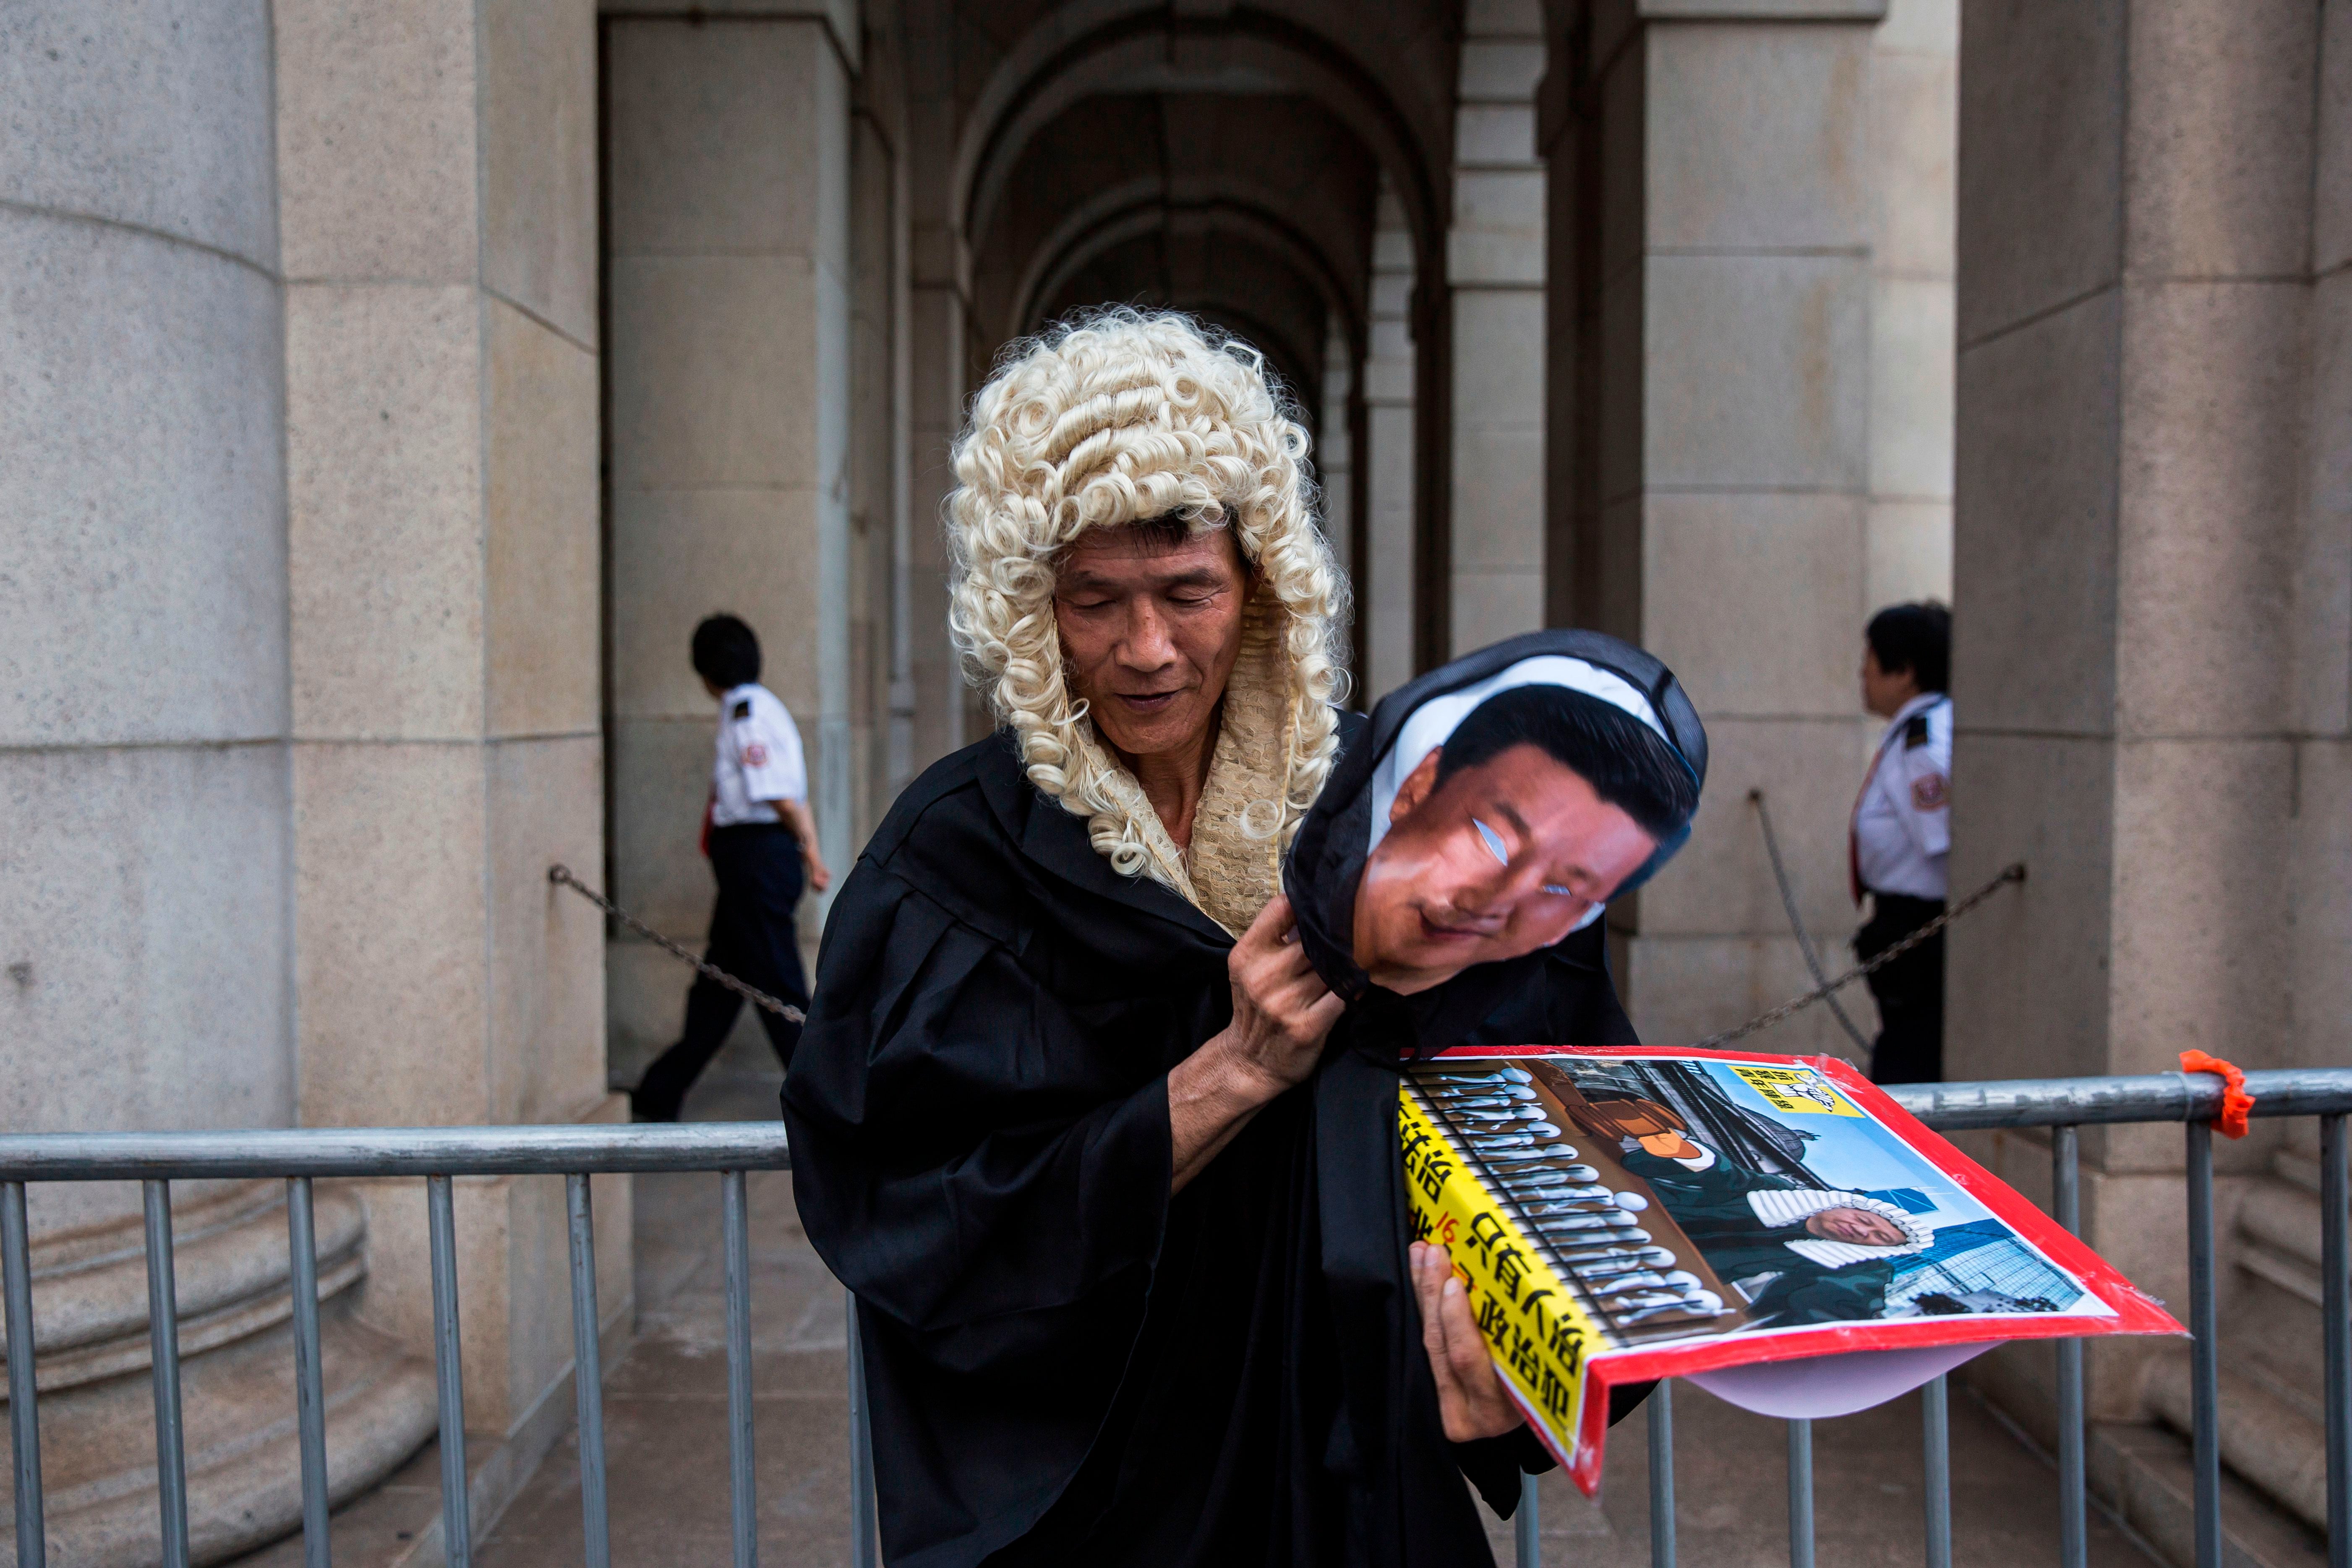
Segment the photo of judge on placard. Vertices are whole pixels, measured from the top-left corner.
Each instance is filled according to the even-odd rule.
[[[1542,971],[1545,954],[1598,971],[1600,921],[1607,902],[1646,882],[1686,841],[1704,777],[1706,739],[1691,705],[1663,664],[1638,649],[1600,633],[1556,631],[1531,633],[1455,660],[1383,700],[1304,827],[1286,878],[1309,956],[1336,991],[1352,996],[1375,989],[1412,1000],[1423,1049],[1453,1043],[1468,1015],[1490,1016],[1493,999],[1528,1002],[1555,1027],[1528,1037],[1567,1043],[1546,997],[1561,987]],[[1435,994],[1474,969],[1477,982]]]

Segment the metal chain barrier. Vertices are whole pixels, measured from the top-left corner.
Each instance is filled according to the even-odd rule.
[[[1691,1048],[1717,1048],[1771,1027],[1817,1002],[1828,1001],[1836,992],[1870,974],[1916,947],[1979,905],[2004,885],[2023,882],[2027,874],[2022,862],[2006,866],[1999,875],[1942,915],[1907,935],[1872,959],[1730,1030],[1694,1041]],[[805,1023],[804,1011],[736,978],[657,931],[581,880],[561,863],[550,867],[549,882],[572,889],[625,926],[751,1004],[795,1023]],[[1777,877],[1780,877],[1784,901],[1791,899],[1767,816],[1764,826]],[[1818,979],[1821,972],[1800,927],[1800,937],[1811,969]],[[1839,1016],[1858,1041],[1861,1037],[1840,1009]],[[1760,796],[1754,797],[1760,812],[1763,808]]]
[[[1730,1030],[1694,1041],[1689,1049],[1716,1049],[1779,1024],[1806,1007],[1865,977],[1915,948],[1987,900],[2001,887],[2027,879],[2024,863],[2015,862],[2004,868],[1995,878],[1934,920],[1918,928],[1869,961]]]
[[[1748,798],[1756,809],[1770,864],[1787,918],[1812,981],[1817,987],[1829,984],[1811,937],[1801,921],[1793,887],[1787,872],[1763,790],[1751,788]],[[1865,1067],[1873,1047],[1833,995],[1824,994],[1823,1000],[1849,1038],[1864,1054],[1863,1060]]]
[[[551,865],[547,875],[551,884],[572,889],[624,925],[698,970],[703,975],[761,1008],[799,1025],[805,1022],[804,1011],[736,978],[657,931],[576,878],[564,865]]]

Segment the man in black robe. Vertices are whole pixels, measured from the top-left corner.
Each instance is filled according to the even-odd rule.
[[[1354,752],[1381,733],[1333,717],[1328,648],[1340,598],[1295,468],[1298,443],[1249,356],[1209,342],[1180,318],[1122,315],[1056,333],[984,388],[957,459],[958,635],[1004,727],[928,771],[875,834],[831,911],[809,1023],[784,1094],[799,1206],[810,1240],[858,1298],[887,1560],[904,1568],[998,1564],[1462,1564],[1489,1560],[1464,1477],[1508,1513],[1521,1468],[1544,1466],[1456,1298],[1410,1273],[1395,1123],[1397,1050],[1462,1039],[1442,986],[1424,998],[1328,985],[1276,880],[1322,782],[1370,775]],[[1630,1044],[1593,927],[1518,962],[1502,986],[1464,1004],[1514,1037]]]

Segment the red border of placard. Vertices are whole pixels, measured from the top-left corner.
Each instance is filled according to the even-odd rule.
[[[2116,1334],[2185,1334],[2186,1331],[2168,1311],[2074,1236],[1937,1132],[1927,1128],[1842,1058],[1661,1047],[1589,1047],[1473,1046],[1444,1050],[1438,1059],[1535,1058],[1658,1058],[1811,1068],[1830,1079],[1838,1089],[2111,1308],[2112,1317],[2061,1313],[1990,1316],[1951,1315],[1870,1323],[1831,1324],[1765,1334],[1732,1335],[1654,1348],[1602,1352],[1587,1360],[1577,1455],[1561,1455],[1530,1409],[1528,1426],[1588,1494],[1598,1487],[1612,1386],[1731,1367],[1805,1359],[1852,1352]]]

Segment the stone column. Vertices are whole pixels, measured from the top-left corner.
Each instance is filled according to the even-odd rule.
[[[1447,266],[1453,321],[1451,410],[1449,630],[1451,652],[1459,654],[1544,624],[1545,168],[1536,151],[1535,89],[1546,68],[1540,0],[1472,0],[1466,9],[1459,68]]]
[[[268,10],[226,6],[198,28],[156,0],[109,0],[82,8],[19,9],[0,24],[0,508],[9,542],[0,587],[0,797],[9,826],[0,846],[0,1123],[18,1131],[285,1126],[295,1113],[289,888],[282,330]],[[37,1186],[29,1196],[37,1230],[87,1226],[137,1214],[137,1188]]]
[[[1366,687],[1360,696],[1365,709],[1415,674],[1414,626],[1416,379],[1415,351],[1411,326],[1415,272],[1413,245],[1402,205],[1383,175],[1373,241],[1370,333],[1363,384],[1368,447],[1355,467],[1367,489],[1367,552],[1356,567],[1357,587],[1367,602],[1359,622],[1366,628],[1358,663]]]
[[[1354,508],[1352,427],[1355,399],[1355,369],[1351,348],[1342,324],[1336,318],[1329,325],[1323,362],[1322,405],[1319,411],[1314,468],[1321,489],[1324,527],[1342,573],[1353,574],[1354,564],[1351,521]]]
[[[278,203],[284,275],[295,1032],[299,1119],[307,1125],[562,1121],[616,1115],[604,1085],[603,921],[593,910],[546,882],[549,863],[599,867],[603,807],[598,664],[595,19],[586,0],[518,0],[482,9],[442,0],[282,0],[274,7]],[[548,1178],[461,1183],[457,1213],[469,1420],[523,1472],[571,1420],[562,1184]],[[362,1311],[413,1347],[430,1345],[422,1193],[409,1181],[370,1191],[372,1269]],[[629,1308],[627,1186],[619,1180],[598,1187],[607,1310]]]
[[[698,15],[618,18],[606,25],[610,317],[612,331],[610,496],[614,772],[613,868],[617,897],[661,930],[691,934],[707,926],[713,888],[696,837],[709,784],[716,710],[688,662],[689,634],[700,618],[721,610],[741,616],[761,637],[763,677],[800,722],[819,831],[829,863],[845,874],[855,849],[849,740],[851,79],[856,32],[836,35],[824,15],[704,19]],[[624,940],[612,944],[613,1070],[625,1080],[677,1035],[688,973],[649,944]],[[813,944],[820,900],[803,903],[803,943]]]
[[[1959,0],[1889,0],[1885,19],[1874,34],[1870,60],[1868,154],[1872,204],[1868,480],[1864,613],[1902,601],[1951,597],[1956,174]],[[1855,626],[1852,643],[1857,663],[1863,626]],[[1861,721],[1874,742],[1876,721]]]
[[[2032,880],[1953,935],[1948,1013],[1955,1070],[1983,1077],[2159,1072],[2194,1046],[2253,1068],[2344,1060],[2338,999],[2346,959],[2344,865],[2347,585],[2345,574],[2342,96],[2346,58],[2341,7],[2268,0],[2237,5],[1969,6],[1961,34],[1956,664],[1955,888],[2021,858]],[[2153,1295],[2187,1300],[2179,1128],[2085,1131],[2084,1225],[2091,1242]],[[2164,1347],[2100,1347],[2094,1413],[2136,1415],[2140,1359]],[[2282,1130],[2259,1124],[2256,1137],[2221,1148],[2223,1215]],[[2038,1140],[1985,1139],[1996,1168],[2031,1192],[2048,1180]],[[2327,188],[2315,181],[2315,79],[2325,25],[2332,45]],[[2044,1379],[2021,1354],[2004,1395],[2031,1410]]]
[[[1869,90],[1877,0],[1645,0],[1598,14],[1580,117],[1554,166],[1588,158],[1586,176],[1568,183],[1588,205],[1557,223],[1591,314],[1579,324],[1591,370],[1570,383],[1594,405],[1577,420],[1590,451],[1567,468],[1583,488],[1553,502],[1572,509],[1575,618],[1643,643],[1675,668],[1706,721],[1713,749],[1706,801],[1690,847],[1658,883],[1612,910],[1622,987],[1643,1037],[1668,1043],[1731,1026],[1810,984],[1780,905],[1748,795],[1763,789],[1800,888],[1801,913],[1833,964],[1854,918],[1843,880],[1847,812],[1868,753],[1855,714],[1869,480],[1872,236]],[[1759,1042],[1767,1048],[1810,1052],[1844,1040],[1819,1008]]]
[[[955,484],[950,458],[972,387],[968,310],[970,262],[953,189],[958,138],[969,88],[961,75],[967,63],[950,14],[900,7],[906,131],[900,145],[907,200],[908,334],[903,363],[908,380],[908,583],[911,764],[914,771],[985,734],[985,721],[961,675],[947,630],[950,584],[942,506]]]
[[[2352,1016],[2352,4],[2330,0],[2324,9],[2315,148],[2305,413],[2306,433],[2303,493],[2292,573],[2296,802],[2290,897],[2295,912],[2291,1060],[2312,1065],[2345,1062],[2344,1019]],[[2287,1135],[2316,1155],[2316,1123],[2297,1122]]]

